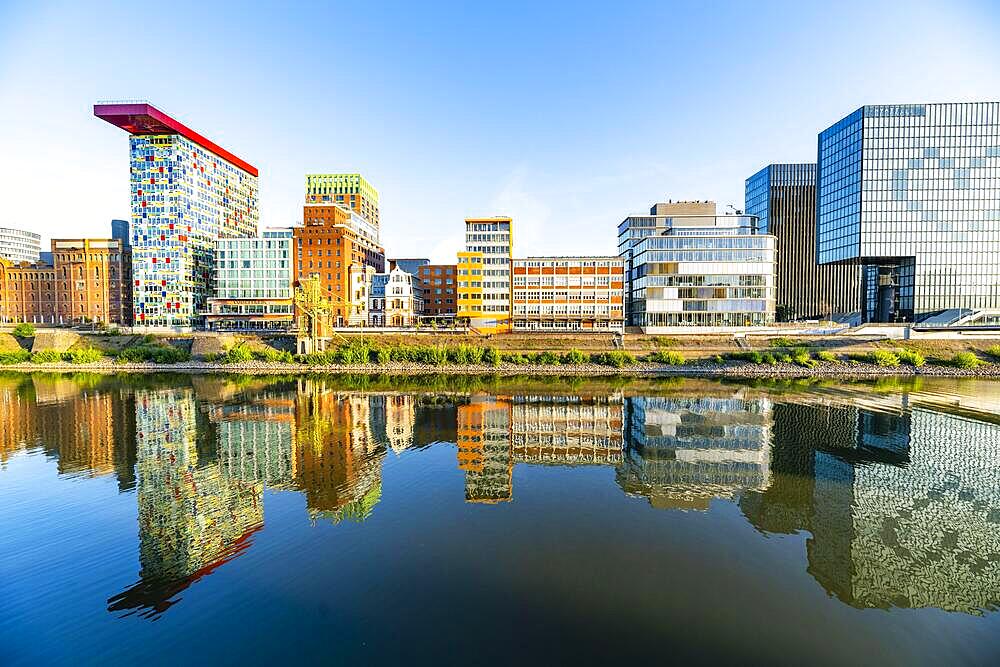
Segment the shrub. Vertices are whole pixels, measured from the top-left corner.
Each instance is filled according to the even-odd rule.
[[[123,349],[116,357],[116,361],[122,363],[134,363],[151,362],[163,364],[170,364],[188,361],[191,355],[188,351],[165,344],[156,343],[154,338],[152,343],[144,342],[140,344]]]
[[[498,366],[502,361],[502,355],[496,348],[490,347],[484,348],[483,357],[483,363],[492,366]]]
[[[266,347],[262,349],[251,350],[252,359],[273,363],[294,363],[294,358],[290,352],[283,350],[278,350],[270,347]]]
[[[469,364],[478,365],[482,363],[484,354],[484,349],[480,347],[476,346],[472,346],[468,351]]]
[[[29,351],[21,349],[21,350],[8,351],[0,352],[0,365],[7,365],[21,363],[28,361],[30,359],[31,355]]]
[[[782,348],[793,347],[795,344],[795,342],[789,338],[785,337],[780,337],[773,339],[770,343],[770,347],[775,348]]]
[[[19,338],[26,338],[35,336],[36,331],[33,324],[26,322],[22,322],[15,326],[12,331],[12,335]]]
[[[766,352],[759,355],[760,357],[760,361],[756,363],[762,363],[766,365],[776,365],[777,361],[776,357],[770,352]]]
[[[448,351],[448,360],[457,364],[469,364],[469,347],[464,344],[460,344],[460,345]]]
[[[968,351],[956,353],[952,358],[951,363],[954,367],[965,369],[973,369],[984,363],[973,353]]]
[[[894,352],[900,361],[901,362],[916,367],[922,367],[926,362],[925,357],[918,351],[906,349],[898,349]]]
[[[229,348],[221,357],[220,361],[225,364],[233,364],[246,363],[252,361],[254,356],[248,345],[239,343]]]
[[[577,365],[585,363],[590,360],[588,355],[574,348],[565,353],[562,357],[562,363],[570,365]]]
[[[763,361],[763,356],[760,351],[753,350],[751,351],[735,352],[726,354],[726,358],[739,361],[747,361],[756,364],[761,364]]]
[[[993,358],[999,362],[1000,362],[1000,344],[994,345],[987,349],[986,353]]]
[[[88,347],[71,350],[63,353],[63,359],[73,364],[83,364],[94,363],[101,360],[104,356],[102,352],[95,348]]]
[[[636,363],[635,357],[631,353],[620,350],[614,350],[609,352],[592,355],[592,362],[617,368],[621,368],[627,365],[632,365]]]
[[[716,364],[720,365],[724,364],[726,360],[720,355],[715,355],[714,359],[713,359]]]
[[[63,357],[60,353],[53,350],[44,350],[31,354],[30,361],[33,363],[52,363],[60,361]]]
[[[837,356],[833,353],[825,350],[821,350],[815,353],[815,357],[820,361],[827,362],[838,362]]]
[[[789,351],[792,363],[807,368],[812,368],[816,363],[812,358],[808,349],[800,347],[796,347]]]
[[[899,357],[891,351],[882,349],[871,350],[864,359],[869,363],[881,367],[898,367],[900,363]]]
[[[676,351],[668,350],[666,351],[657,351],[650,355],[649,354],[648,360],[656,363],[660,363],[670,365],[682,365],[685,363],[685,359],[683,355]]]
[[[525,365],[529,363],[529,359],[524,355],[520,353],[506,353],[502,355],[503,360],[509,363],[516,365]]]
[[[377,364],[382,365],[386,365],[390,363],[392,359],[392,355],[390,349],[385,347],[380,347],[375,350],[375,360]]]
[[[559,356],[553,352],[549,351],[545,351],[534,356],[534,363],[541,365],[560,365],[561,361]]]

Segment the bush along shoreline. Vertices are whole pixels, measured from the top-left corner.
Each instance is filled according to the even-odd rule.
[[[878,348],[862,353],[839,355],[827,350],[794,346],[732,352],[710,358],[688,360],[678,350],[662,349],[639,356],[624,350],[590,353],[576,349],[525,353],[500,350],[494,347],[462,344],[452,346],[412,345],[387,345],[354,341],[320,352],[301,355],[241,341],[221,353],[195,360],[187,350],[147,337],[111,356],[94,347],[79,347],[66,352],[17,350],[0,352],[0,365],[24,370],[87,366],[102,370],[154,370],[284,372],[299,371],[423,372],[430,370],[454,373],[513,372],[599,374],[690,374],[724,376],[755,376],[946,375],[1000,376],[1000,344],[980,354],[964,351],[947,358],[926,359],[920,351],[903,348]]]

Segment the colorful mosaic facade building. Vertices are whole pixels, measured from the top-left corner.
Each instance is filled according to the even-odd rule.
[[[105,103],[94,105],[94,115],[130,133],[131,231],[135,325],[140,326],[188,327],[194,325],[205,308],[211,289],[214,242],[219,238],[256,236],[258,224],[258,170],[149,104],[143,103]]]

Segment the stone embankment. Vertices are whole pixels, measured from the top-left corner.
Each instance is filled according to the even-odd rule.
[[[282,375],[317,373],[391,375],[447,374],[451,375],[562,376],[687,376],[747,378],[791,378],[814,377],[822,378],[879,377],[961,377],[1000,378],[1000,364],[984,363],[971,370],[936,364],[928,364],[919,368],[911,366],[887,367],[857,362],[818,362],[810,368],[788,363],[758,364],[737,361],[713,362],[694,362],[672,365],[642,361],[619,368],[591,363],[550,365],[502,363],[498,365],[464,365],[454,364],[434,365],[403,362],[357,365],[313,365],[256,361],[234,364],[194,361],[171,364],[141,363],[121,363],[110,360],[87,364],[74,364],[66,362],[44,363],[20,363],[0,367],[9,371],[32,372],[140,372],[225,373]]]

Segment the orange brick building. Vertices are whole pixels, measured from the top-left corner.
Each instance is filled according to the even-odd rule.
[[[108,324],[128,324],[131,311],[131,264],[128,250],[119,239],[52,239],[52,265],[20,263],[16,265],[0,259],[0,318],[8,322],[26,321],[47,324],[75,324],[89,322],[102,322]]]
[[[367,323],[368,286],[371,274],[385,272],[385,253],[378,240],[378,230],[361,216],[342,206],[305,204],[303,214],[303,226],[293,228],[293,279],[296,283],[312,275],[319,277],[325,296],[332,301],[332,323],[336,326],[354,326]]]

